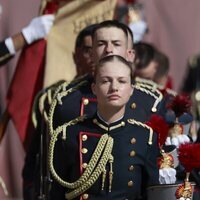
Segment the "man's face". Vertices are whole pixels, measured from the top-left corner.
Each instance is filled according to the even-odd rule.
[[[151,61],[148,66],[147,66],[143,69],[137,69],[136,67],[136,76],[140,76],[139,77],[151,80],[153,80],[154,77],[158,66],[158,63],[154,61]]]
[[[87,73],[93,73],[94,67],[94,62],[92,60],[92,37],[90,36],[85,36],[82,44],[81,47],[76,49],[74,55],[74,62],[76,63],[77,71],[78,76],[83,75]]]
[[[121,109],[125,109],[125,105],[128,101],[131,95],[132,95],[133,89],[131,83],[131,78],[130,74],[131,72],[128,66],[118,61],[111,61],[113,62],[108,62],[103,64],[103,66],[99,67],[95,78],[96,82],[92,84],[92,88],[93,92],[97,97],[98,105],[98,109],[110,110],[117,109],[117,110]]]
[[[117,55],[127,58],[127,37],[123,31],[123,30],[120,29],[115,27],[107,27],[105,28],[101,28],[96,31],[94,36],[93,43],[93,58],[95,63],[96,63],[102,58],[109,55]]]

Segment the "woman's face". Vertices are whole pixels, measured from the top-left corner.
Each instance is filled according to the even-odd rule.
[[[127,66],[123,63],[119,61],[114,61],[110,62],[105,62],[102,66],[98,67],[95,79],[96,79],[96,81],[92,86],[93,93],[97,96],[98,106],[98,108],[120,108],[125,107],[125,105],[128,101],[131,95],[132,95],[133,89],[131,83],[131,72],[128,66]]]

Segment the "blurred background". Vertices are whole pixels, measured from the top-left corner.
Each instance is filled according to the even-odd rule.
[[[141,41],[147,42],[152,44],[158,49],[168,56],[170,63],[170,69],[169,73],[172,83],[172,89],[178,92],[182,88],[187,71],[187,67],[188,59],[200,52],[200,11],[199,13],[200,4],[200,0],[167,0],[140,0],[136,1],[126,0],[118,0],[115,18],[129,25],[132,30],[135,31],[135,36],[136,42]],[[21,171],[24,160],[24,150],[12,122],[10,121],[4,137],[0,145],[0,175],[3,179],[6,185],[10,195],[10,199],[20,199],[22,196],[22,189]],[[7,37],[21,31],[21,29],[29,23],[32,18],[38,15],[40,0],[0,0],[0,40],[3,40]],[[8,66],[0,68],[0,110],[1,116],[5,109],[6,103],[6,94],[13,75],[20,52],[13,59],[7,63]],[[0,186],[0,199],[6,199],[2,190]]]

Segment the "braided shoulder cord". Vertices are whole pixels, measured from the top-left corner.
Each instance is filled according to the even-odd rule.
[[[81,81],[81,79],[85,78],[87,75],[88,74],[80,76],[77,78],[76,78],[70,82],[64,81],[66,82],[62,83],[58,86],[57,87],[54,93],[53,98],[56,98],[57,94],[61,92],[66,91],[66,87],[70,85],[71,84],[75,84]]]
[[[78,180],[73,183],[69,183],[61,179],[56,172],[53,165],[54,149],[57,138],[57,136],[56,138],[57,133],[52,136],[49,147],[49,167],[53,177],[54,177],[56,181],[64,187],[66,187],[72,189],[73,189],[80,186],[82,184],[88,179],[96,165],[102,152],[108,138],[108,136],[106,135],[101,137],[95,150],[89,163],[88,164],[86,169],[83,174]],[[58,133],[59,135],[59,132]]]
[[[105,149],[101,158],[97,166],[94,171],[86,182],[78,188],[71,192],[66,194],[65,197],[68,199],[73,199],[81,194],[90,188],[96,181],[104,170],[106,165],[108,161],[108,160],[112,158],[111,151],[112,153],[113,143],[113,138],[109,137],[108,138],[107,143],[105,147]]]
[[[152,110],[152,112],[156,112],[158,110],[156,108],[158,104],[162,99],[163,97],[162,93],[158,90],[155,91],[160,95],[158,96],[157,96],[152,92],[148,90],[144,89],[146,88],[141,88],[140,86],[136,85],[134,85],[135,88],[142,91],[142,92],[146,92],[145,93],[150,95],[154,98],[156,99],[156,100],[153,105]]]
[[[135,125],[141,126],[148,129],[150,131],[149,136],[148,144],[151,145],[152,145],[153,135],[153,129],[149,126],[141,122],[137,121],[133,119],[128,119],[128,121],[127,119],[128,123],[133,124],[137,124]]]
[[[153,85],[141,83],[137,83],[136,85],[145,89],[146,88],[151,91],[153,92],[157,92],[158,94],[158,89],[157,88],[158,86],[157,85]]]
[[[137,77],[135,78],[136,84],[136,85],[140,85],[144,87],[147,87],[147,85],[151,87],[151,89],[157,90],[156,89],[158,86],[159,85],[151,80],[144,79],[139,77]]]
[[[76,182],[72,183],[70,183],[66,182],[59,177],[56,172],[53,165],[54,150],[55,144],[57,140],[58,135],[62,132],[64,125],[66,129],[66,127],[69,126],[76,124],[78,121],[82,120],[83,117],[79,117],[62,126],[60,126],[56,129],[54,134],[52,135],[49,146],[49,167],[51,172],[53,176],[62,186],[67,187],[72,189],[78,187],[84,183],[88,178],[94,169],[100,157],[108,139],[108,135],[106,134],[105,134],[101,137],[89,163],[86,169],[83,174]]]
[[[56,87],[55,91],[53,95],[53,99],[56,98],[56,97],[58,94],[59,93],[66,90],[66,88],[69,84],[69,82],[65,82],[67,81],[64,82],[57,86],[57,89]]]
[[[54,98],[50,106],[48,118],[49,132],[50,135],[52,135],[54,130],[53,127],[53,117],[54,113],[57,103],[61,102],[61,98],[68,95],[70,93],[76,90],[80,87],[86,84],[87,82],[88,81],[83,81],[81,82],[74,87],[72,88],[70,88],[66,91],[61,92],[63,93],[59,93],[58,92],[57,97]]]
[[[137,77],[135,78],[136,82],[136,85],[138,85],[145,88],[151,89],[152,91],[156,91],[158,92],[159,90],[163,90],[164,88],[165,87],[156,83],[151,80],[143,79],[139,77]],[[176,96],[177,94],[177,92],[171,89],[167,88],[166,89],[167,93],[168,93],[173,96]]]

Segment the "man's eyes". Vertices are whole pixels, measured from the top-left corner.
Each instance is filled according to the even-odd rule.
[[[105,44],[101,42],[102,43],[98,43],[97,46],[101,46],[105,45]]]
[[[110,81],[108,80],[103,80],[100,82],[104,83],[108,83]]]
[[[113,42],[112,45],[115,46],[122,46],[121,43],[117,42]],[[108,44],[101,42],[96,45],[98,46],[103,46],[108,45]]]
[[[121,46],[121,43],[114,43],[114,46]]]

